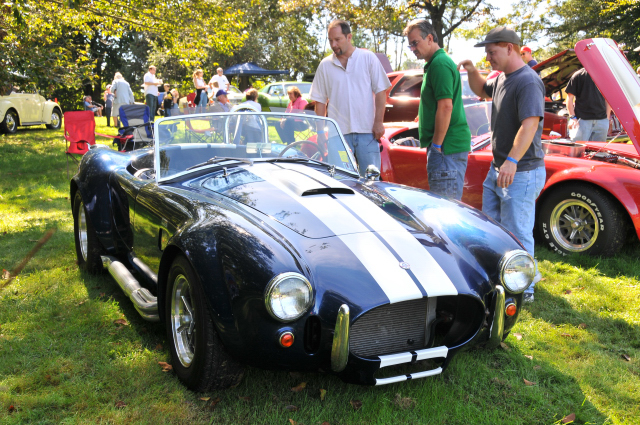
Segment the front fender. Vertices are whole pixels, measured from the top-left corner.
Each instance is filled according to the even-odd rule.
[[[639,239],[640,237],[640,212],[638,206],[640,203],[640,184],[638,184],[640,176],[640,171],[628,167],[604,163],[596,163],[589,167],[579,167],[563,170],[552,175],[547,181],[539,199],[542,200],[547,195],[561,186],[562,184],[570,182],[581,183],[588,183],[598,187],[610,194],[620,203],[631,219]]]
[[[0,100],[0,122],[2,122],[3,121],[8,110],[12,109],[16,109],[17,110],[13,104],[13,103],[5,99],[1,99],[3,100]],[[20,119],[19,114],[18,115],[18,119]]]

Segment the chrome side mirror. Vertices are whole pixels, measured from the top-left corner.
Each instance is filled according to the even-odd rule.
[[[371,164],[367,166],[365,173],[365,179],[371,181],[378,180],[380,175],[380,171],[379,170],[376,166]]]

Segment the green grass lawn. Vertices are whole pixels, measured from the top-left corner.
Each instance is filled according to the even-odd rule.
[[[171,371],[164,372],[158,362],[170,361],[162,326],[143,321],[109,275],[89,276],[77,269],[62,132],[39,128],[21,128],[16,136],[0,136],[0,269],[13,270],[49,228],[58,230],[12,283],[0,290],[0,423],[120,423],[306,424],[554,424],[573,413],[577,424],[640,424],[640,247],[636,240],[614,258],[560,257],[540,247],[537,254],[545,279],[536,287],[536,302],[525,307],[520,321],[502,347],[491,351],[475,349],[457,355],[443,375],[377,388],[344,384],[334,376],[320,373],[293,373],[247,368],[244,380],[234,389],[198,395],[185,389]],[[101,117],[97,131],[114,134]],[[304,381],[307,386],[299,392],[291,391]]]

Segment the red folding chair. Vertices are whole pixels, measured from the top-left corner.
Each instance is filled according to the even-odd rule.
[[[187,102],[189,108],[195,108],[195,100],[196,94],[195,92],[191,92],[186,96]]]
[[[113,139],[118,136],[104,135],[106,134],[95,133],[95,120],[93,111],[69,111],[64,113],[64,135],[66,142],[67,174],[69,179],[69,156],[79,165],[79,159],[73,155],[84,155],[89,149],[89,145],[95,145],[95,137],[96,135]]]

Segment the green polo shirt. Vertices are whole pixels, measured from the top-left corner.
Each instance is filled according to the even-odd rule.
[[[426,147],[431,144],[435,129],[435,122],[437,107],[437,101],[443,99],[452,99],[453,108],[450,123],[442,145],[442,153],[451,154],[470,151],[470,144],[471,136],[464,111],[461,93],[462,89],[461,77],[456,65],[441,47],[434,54],[429,62],[425,64],[419,111],[419,135],[421,147]]]

